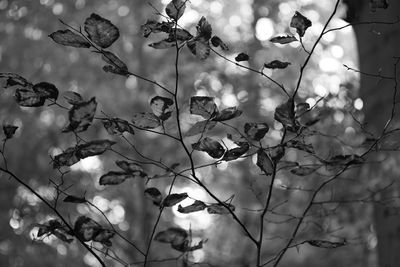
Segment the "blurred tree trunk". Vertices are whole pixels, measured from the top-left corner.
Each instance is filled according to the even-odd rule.
[[[394,70],[395,56],[399,57],[400,37],[400,28],[398,23],[391,25],[361,25],[354,28],[358,43],[360,71],[372,74],[380,74],[384,76],[395,76]],[[378,137],[390,116],[393,99],[393,93],[395,84],[393,80],[370,77],[361,74],[360,95],[364,102],[365,121],[369,129]],[[373,214],[378,243],[377,250],[379,267],[392,267],[399,266],[400,258],[400,215],[393,211],[397,201],[392,201],[387,204],[375,204]],[[377,200],[385,201],[399,195],[399,186],[398,181],[400,160],[395,153],[387,155],[381,167],[377,168],[370,166],[368,181],[377,184],[379,188],[394,182],[392,186],[378,195]],[[371,11],[369,1],[361,0],[348,0],[349,7],[348,12],[348,21],[353,22],[378,21],[395,21],[400,12],[400,1],[390,1],[388,9],[379,9],[375,12]],[[396,75],[400,74],[398,70]]]

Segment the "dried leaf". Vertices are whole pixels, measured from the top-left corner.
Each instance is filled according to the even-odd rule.
[[[146,112],[142,112],[144,113],[137,113],[133,115],[132,122],[134,125],[140,128],[147,129],[153,129],[160,126],[161,124],[160,120],[155,114]]]
[[[186,193],[180,193],[178,194],[171,194],[165,197],[165,198],[162,202],[162,206],[165,207],[169,207],[173,206],[182,201],[188,197],[188,194]]]
[[[67,91],[63,93],[64,100],[65,99],[69,104],[74,105],[76,105],[81,103],[84,102],[84,101],[81,95],[78,93],[71,91]]]
[[[52,84],[47,82],[42,82],[38,83],[33,86],[33,90],[38,96],[43,97],[49,99],[57,100],[59,92],[55,85]]]
[[[231,212],[228,210],[235,211],[235,206],[231,204],[227,203],[224,204],[227,206],[228,206],[228,208],[218,203],[214,203],[216,204],[212,204],[208,205],[207,210],[208,213],[211,214],[228,214]]]
[[[293,42],[298,41],[296,37],[291,35],[287,35],[285,36],[277,36],[270,39],[270,42],[275,43],[283,44],[287,44]]]
[[[193,136],[199,134],[205,133],[209,130],[210,130],[216,126],[217,122],[213,121],[205,120],[204,121],[200,121],[195,123],[185,134],[185,136]]]
[[[235,58],[235,61],[239,62],[243,61],[247,61],[249,60],[249,56],[247,54],[243,53],[239,53]]]
[[[290,27],[296,28],[296,30],[300,37],[303,37],[307,28],[311,27],[312,26],[312,22],[307,18],[300,13],[296,11],[294,16],[292,18],[290,23]]]
[[[168,3],[165,9],[167,15],[172,19],[176,21],[180,20],[179,19],[184,13],[186,6],[186,1],[184,0],[172,0],[172,1]]]
[[[134,134],[134,130],[132,126],[130,125],[128,121],[119,118],[115,118],[109,119],[102,119],[103,125],[109,134],[113,135],[117,134],[121,134],[125,132],[127,132],[133,135]]]
[[[162,195],[160,191],[156,188],[153,187],[145,189],[144,194],[146,197],[153,201],[153,205],[154,204],[159,207],[162,201]]]
[[[203,210],[208,207],[207,206],[204,202],[198,200],[194,200],[196,201],[192,204],[188,206],[182,207],[180,204],[178,207],[178,212],[186,214]]]
[[[257,153],[257,160],[256,164],[266,175],[270,175],[273,173],[274,169],[274,165],[273,161],[270,156],[263,150],[265,149],[259,149]]]
[[[81,145],[77,146],[76,151],[76,156],[81,159],[92,156],[99,155],[103,153],[107,150],[111,148],[111,146],[115,144],[116,142],[108,140],[94,140]]]
[[[94,96],[92,99],[86,102],[81,102],[77,104],[76,104],[70,109],[69,114],[69,125],[64,128],[63,132],[75,131],[73,132],[82,132],[84,131],[90,126],[95,114],[97,106],[97,103]]]
[[[14,135],[16,131],[18,128],[18,126],[10,125],[6,124],[4,125],[3,126],[3,132],[6,137],[6,139],[11,139]]]
[[[102,48],[106,48],[112,45],[119,37],[119,31],[117,27],[113,25],[110,21],[94,13],[92,13],[90,17],[85,20],[84,27],[85,32],[88,34],[89,39]]]
[[[255,141],[260,141],[265,135],[269,130],[269,128],[268,124],[264,123],[245,123],[244,127],[244,131],[247,136],[251,139]]]
[[[81,36],[73,32],[69,29],[65,30],[59,30],[50,34],[49,37],[55,42],[62,45],[66,46],[70,46],[80,48],[87,48],[91,47],[91,44],[85,39]]]
[[[211,44],[215,47],[219,47],[224,51],[228,51],[229,49],[229,47],[222,41],[220,37],[216,36],[213,36],[211,39]]]
[[[224,155],[225,151],[224,147],[217,141],[212,138],[208,137],[203,138],[203,139],[196,143],[192,144],[192,148],[195,150],[202,151],[206,152],[209,155],[214,158],[220,158]]]
[[[83,197],[79,197],[71,195],[69,195],[64,198],[63,202],[74,203],[85,203],[88,201]]]
[[[202,96],[192,96],[190,100],[190,113],[195,115],[199,115],[205,118],[206,119],[208,119],[215,115],[216,112],[218,112],[218,109],[214,101],[214,97]]]
[[[38,95],[33,91],[26,89],[16,89],[15,94],[15,98],[17,102],[20,106],[29,107],[39,107],[44,105],[45,101],[46,98],[42,97]]]
[[[340,242],[334,242],[323,240],[308,240],[304,242],[306,242],[310,244],[311,246],[315,246],[315,247],[331,249],[341,247],[346,245],[346,241]]]
[[[264,65],[265,68],[274,69],[283,69],[287,67],[292,63],[288,62],[282,62],[278,60],[273,60],[272,62],[266,63]]]
[[[237,109],[237,107],[230,107],[225,109],[224,109],[221,111],[217,112],[217,113],[213,118],[212,120],[215,121],[224,121],[232,119],[238,117],[242,114],[242,111]]]
[[[99,184],[102,185],[115,185],[123,183],[126,179],[133,178],[135,177],[131,174],[124,172],[115,171],[111,171],[101,176],[99,180]]]
[[[160,120],[164,121],[168,119],[171,116],[172,112],[172,108],[171,106],[175,103],[172,99],[164,97],[158,96],[156,96],[151,99],[150,104],[152,110],[155,115],[160,118]]]

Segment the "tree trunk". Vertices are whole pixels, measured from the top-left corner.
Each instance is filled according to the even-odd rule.
[[[394,69],[395,57],[400,55],[399,49],[400,45],[400,27],[398,23],[390,25],[360,25],[354,27],[358,44],[360,72],[374,74],[395,77]],[[361,75],[360,95],[364,102],[364,110],[366,126],[378,137],[382,130],[390,116],[395,82],[389,79],[383,79]],[[390,204],[374,204],[374,211],[373,216],[378,243],[377,250],[378,262],[380,267],[392,267],[399,266],[400,258],[400,215],[394,209],[395,202],[387,202]],[[376,171],[372,170],[368,171],[370,177],[366,177],[370,183],[376,183],[381,188],[393,181],[394,183],[390,188],[381,192],[376,198],[382,202],[399,194],[398,189],[399,166],[400,160],[395,154],[387,155],[382,165]],[[350,22],[383,21],[395,21],[400,12],[400,1],[389,1],[389,7],[372,12],[368,1],[354,0],[349,0],[348,18]],[[400,74],[398,70],[396,75]]]

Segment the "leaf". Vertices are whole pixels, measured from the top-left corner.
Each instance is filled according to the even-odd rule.
[[[52,84],[47,82],[41,82],[39,83],[38,83],[33,86],[33,90],[37,95],[41,97],[48,98],[52,99],[57,100],[59,92],[55,85]]]
[[[351,155],[336,155],[330,158],[328,162],[327,163],[331,165],[343,165],[360,164],[364,162],[364,159],[358,155],[354,154],[349,154]]]
[[[196,27],[197,31],[196,37],[192,39],[187,42],[187,46],[191,52],[192,54],[196,55],[199,59],[203,60],[207,58],[209,56],[210,52],[210,48],[209,41],[211,37],[212,33],[212,28],[204,16],[199,20],[199,21]]]
[[[292,18],[290,23],[290,27],[296,28],[296,30],[300,37],[303,37],[307,28],[311,27],[312,26],[312,22],[307,18],[297,11],[296,11],[294,16]]]
[[[30,87],[31,85],[26,79],[21,76],[17,74],[11,73],[0,73],[0,81],[2,81],[2,87],[5,89],[7,89],[14,86]],[[5,84],[3,81],[3,80],[5,80]]]
[[[101,229],[97,231],[96,231],[92,238],[93,241],[102,243],[103,244],[108,247],[112,246],[112,242],[110,240],[115,234],[112,230],[106,229]]]
[[[235,211],[235,206],[231,204],[227,203],[225,203],[226,207],[227,205],[229,209],[228,209],[224,206],[218,203],[216,203],[208,205],[207,210],[208,213],[211,214],[228,214],[231,212],[228,210]]]
[[[119,31],[117,27],[113,25],[110,21],[94,13],[92,13],[90,17],[85,20],[84,25],[84,30],[88,35],[89,39],[102,48],[106,48],[112,45],[119,37]]]
[[[217,141],[212,138],[208,137],[203,138],[203,139],[196,143],[192,144],[192,148],[195,150],[202,151],[206,152],[208,155],[214,158],[220,158],[224,155],[225,151],[224,147]]]
[[[159,119],[155,114],[146,112],[142,112],[144,113],[137,113],[133,115],[132,123],[136,126],[140,128],[147,129],[153,129],[160,126],[161,124],[160,120]]]
[[[208,207],[207,206],[204,202],[198,200],[194,200],[196,201],[192,204],[188,206],[182,207],[180,204],[178,207],[178,212],[186,214],[195,212],[203,210]]]
[[[263,171],[265,175],[271,175],[274,171],[274,164],[270,156],[266,153],[265,153],[264,149],[259,149],[257,153],[257,160],[256,165]]]
[[[296,114],[302,115],[305,112],[309,110],[310,110],[310,105],[307,103],[299,103],[297,104],[296,105]]]
[[[79,197],[71,195],[69,195],[64,198],[63,202],[74,203],[85,203],[88,201],[83,197]]]
[[[81,95],[78,93],[71,91],[67,91],[63,93],[64,100],[65,99],[69,104],[74,105],[76,105],[80,103],[84,102],[84,101]]]
[[[55,236],[59,239],[65,242],[70,243],[73,241],[72,235],[67,227],[59,221],[55,219],[51,219],[44,224],[38,224],[39,229],[36,237],[40,237],[44,235],[49,235],[53,234]]]
[[[294,101],[291,97],[288,101],[280,105],[275,109],[274,118],[276,120],[280,122],[286,128],[291,131],[296,131],[298,127],[298,125],[295,119],[294,105]]]
[[[288,147],[295,148],[300,150],[305,151],[309,153],[314,154],[315,152],[313,147],[312,144],[306,144],[302,142],[295,140],[290,140],[287,144]]]
[[[172,248],[181,252],[187,252],[197,250],[202,248],[203,246],[203,241],[201,240],[197,245],[193,246],[189,246],[189,240],[185,240],[184,242],[180,244],[178,242],[177,244],[173,243],[171,245]]]
[[[244,154],[248,151],[250,147],[248,143],[242,143],[241,146],[231,149],[227,150],[222,159],[222,160],[226,161],[230,161],[235,160]]]
[[[203,42],[207,42],[210,40],[212,33],[212,28],[210,24],[203,15],[196,26],[197,32],[197,34],[195,38]]]
[[[184,13],[186,6],[186,1],[184,0],[172,0],[172,1],[168,3],[165,9],[167,15],[172,19],[176,21],[180,20],[179,19]]]
[[[79,239],[84,241],[88,241],[92,240],[96,233],[97,232],[103,228],[97,222],[90,218],[85,216],[79,216],[75,222],[74,227],[74,232]]]
[[[152,110],[155,115],[160,118],[160,120],[164,121],[168,119],[171,116],[172,112],[172,108],[171,106],[175,103],[172,99],[164,97],[158,96],[156,96],[151,99],[150,104]]]
[[[69,114],[69,125],[66,126],[63,130],[63,132],[67,132],[72,131],[76,132],[76,133],[85,131],[89,126],[90,126],[95,114],[97,106],[97,102],[94,96],[92,99],[86,102],[81,102],[77,104],[76,104],[70,109]]]
[[[14,135],[16,131],[18,128],[18,126],[11,125],[7,124],[3,125],[3,132],[6,137],[6,139],[11,139]]]
[[[42,97],[38,95],[33,91],[26,89],[16,89],[15,94],[15,98],[17,102],[20,106],[29,107],[39,107],[44,105],[45,101],[46,98]]]
[[[127,75],[128,73],[128,68],[126,64],[121,60],[113,53],[108,51],[102,51],[102,60],[111,65],[109,65],[104,66],[103,69],[107,72],[111,72],[122,75]]]
[[[265,68],[274,69],[283,69],[287,67],[292,63],[288,62],[282,62],[278,60],[273,60],[272,62],[266,63],[264,65]]]
[[[78,146],[76,150],[76,154],[78,158],[83,159],[87,157],[103,154],[106,150],[110,149],[112,145],[114,145],[116,142],[108,140],[94,140]]]
[[[334,242],[323,240],[308,240],[304,242],[306,242],[313,246],[321,248],[331,249],[341,247],[346,245],[346,241],[340,242]]]
[[[224,121],[232,119],[238,117],[242,114],[242,111],[237,109],[237,107],[231,107],[224,109],[221,111],[217,112],[217,113],[212,120],[215,121]]]
[[[155,235],[154,240],[160,242],[174,244],[181,244],[185,242],[188,237],[189,236],[186,230],[183,229],[178,227],[171,227],[164,231],[159,232]]]
[[[126,179],[133,178],[132,174],[131,174],[124,172],[115,171],[111,171],[101,176],[99,180],[99,184],[102,185],[115,185],[123,183]]]
[[[162,206],[165,207],[169,207],[173,206],[182,201],[188,197],[188,194],[186,193],[180,193],[178,194],[171,194],[165,197],[163,201],[162,202]]]
[[[222,41],[220,37],[216,36],[213,36],[211,39],[211,44],[215,47],[219,47],[224,51],[228,51],[229,49],[229,47]]]
[[[292,35],[287,35],[285,36],[277,36],[270,39],[270,42],[275,43],[283,44],[287,44],[293,42],[298,41],[296,37]]]
[[[255,141],[260,141],[265,135],[269,130],[269,128],[268,124],[264,123],[245,123],[244,127],[244,131],[247,136],[251,139]]]
[[[145,177],[147,176],[143,169],[140,165],[133,162],[121,161],[115,161],[116,165],[126,172],[131,174],[143,177]]]
[[[49,37],[55,42],[62,45],[66,46],[70,46],[80,48],[87,48],[91,47],[91,44],[85,39],[81,36],[75,33],[68,29],[66,30],[59,30],[50,34]]]
[[[157,205],[155,206],[160,206],[160,205],[162,201],[162,195],[160,191],[156,188],[153,187],[145,189],[144,193],[145,197],[146,197],[153,201],[153,204]]]
[[[299,176],[306,176],[311,174],[317,170],[319,168],[317,167],[310,167],[300,166],[296,168],[290,170],[291,173],[296,175]]]
[[[176,46],[176,41],[170,38],[166,38],[168,39],[164,39],[158,42],[153,43],[149,44],[149,46],[155,49],[165,49],[170,48]]]
[[[79,162],[80,158],[76,155],[76,149],[74,148],[68,148],[67,150],[62,153],[55,156],[53,160],[53,168],[58,168],[64,166],[70,166],[78,162]]]
[[[239,146],[240,146],[245,143],[247,143],[247,139],[245,137],[238,133],[232,134],[228,133],[227,136],[228,139],[232,141]]]
[[[127,132],[133,135],[134,135],[134,130],[132,126],[130,125],[128,121],[118,118],[114,118],[108,119],[107,117],[106,119],[102,119],[103,125],[107,131],[110,135],[123,134],[121,133]]]
[[[243,53],[239,53],[235,58],[235,61],[239,62],[243,61],[247,61],[249,60],[249,56],[246,54],[242,52]]]
[[[211,118],[217,111],[218,113],[218,109],[214,101],[214,97],[202,96],[192,96],[190,100],[190,113],[195,115],[199,115],[207,119]]]
[[[205,133],[209,130],[213,129],[216,126],[217,122],[208,120],[203,120],[205,121],[200,121],[195,123],[185,134],[185,136],[193,136],[198,134]]]
[[[182,42],[182,41],[186,41],[192,39],[193,37],[187,30],[183,29],[176,28],[178,29],[172,28],[169,34],[169,39],[173,40],[174,41],[176,40]]]
[[[273,162],[276,163],[285,155],[285,149],[283,145],[277,145],[277,146],[269,148],[269,155]]]
[[[376,12],[377,9],[387,9],[389,5],[387,1],[388,0],[370,0],[370,9],[372,12]]]

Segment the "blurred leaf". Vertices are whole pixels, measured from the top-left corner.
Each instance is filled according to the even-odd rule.
[[[205,118],[206,119],[208,119],[215,115],[216,112],[218,112],[218,109],[214,101],[214,97],[202,96],[192,96],[190,100],[190,113],[195,115],[199,115]]]
[[[103,153],[107,150],[111,148],[111,146],[115,144],[116,142],[108,140],[94,140],[78,146],[76,150],[76,155],[81,159],[92,156],[99,155]]]
[[[67,132],[71,131],[78,132],[82,132],[84,131],[90,126],[95,114],[97,106],[97,102],[94,96],[92,99],[86,102],[81,102],[77,104],[76,104],[70,109],[69,114],[69,125],[66,126],[63,130],[63,132]]]
[[[47,82],[42,82],[38,83],[33,86],[33,90],[38,96],[43,97],[48,99],[48,98],[52,99],[57,100],[59,92],[55,85],[52,84]]]
[[[135,177],[131,174],[124,172],[115,171],[111,171],[101,176],[99,180],[99,184],[102,185],[117,185],[123,183],[126,179],[133,178]]]
[[[250,147],[248,143],[242,143],[240,146],[232,149],[230,149],[225,153],[223,158],[222,159],[222,160],[229,161],[235,160],[244,154],[248,151]]]
[[[185,240],[184,242],[180,244],[178,243],[172,243],[171,246],[173,248],[176,250],[183,252],[187,252],[197,250],[202,248],[203,246],[203,241],[200,241],[197,245],[193,246],[189,246],[189,240]]]
[[[287,35],[285,36],[277,36],[270,39],[270,42],[275,43],[283,44],[287,44],[293,42],[298,41],[296,37],[291,35]]]
[[[265,153],[264,149],[259,149],[257,153],[257,160],[256,164],[266,175],[270,175],[273,173],[274,169],[274,164],[270,156],[266,153]]]
[[[44,105],[45,101],[46,98],[40,96],[33,91],[26,89],[16,89],[15,94],[15,98],[17,102],[20,106],[29,107],[39,107]]]
[[[171,106],[175,103],[172,99],[164,97],[158,96],[156,96],[151,99],[150,104],[153,113],[163,121],[168,119],[171,116],[172,112],[172,108]]]
[[[110,135],[121,134],[125,132],[127,132],[133,135],[134,134],[134,130],[132,126],[130,125],[128,121],[118,118],[110,118],[112,119],[104,118],[106,119],[102,119],[103,125],[107,131]]]
[[[180,193],[178,194],[171,194],[165,197],[163,201],[162,202],[162,206],[165,207],[169,207],[173,206],[182,201],[188,197],[188,194],[186,193]]]
[[[299,166],[295,168],[290,170],[291,173],[296,175],[299,176],[306,176],[311,174],[317,170],[319,168],[317,167],[311,167]]]
[[[171,227],[164,231],[160,231],[155,235],[154,240],[160,242],[174,244],[181,244],[185,242],[188,237],[188,235],[187,231],[181,228],[177,227]]]
[[[0,73],[0,77],[1,85],[4,89],[7,89],[14,86],[30,87],[31,85],[26,79],[21,76],[17,74],[11,73]]]
[[[278,60],[273,60],[272,62],[266,63],[264,65],[265,68],[274,69],[283,69],[287,67],[292,63],[288,62],[282,62]]]
[[[214,116],[212,120],[215,121],[224,121],[232,119],[238,117],[242,114],[242,111],[237,109],[237,107],[230,107],[228,108],[221,110],[223,111],[218,111],[216,115]]]
[[[290,140],[287,144],[288,147],[295,148],[300,150],[305,151],[309,153],[314,154],[315,152],[313,147],[312,144],[307,144],[300,141],[294,140]]]
[[[207,206],[204,202],[198,200],[194,200],[196,201],[192,204],[188,206],[182,207],[180,204],[178,207],[178,212],[186,214],[203,210],[208,207]]]
[[[153,187],[145,189],[144,194],[146,197],[153,201],[153,205],[154,204],[159,207],[162,201],[162,195],[160,191],[156,188]]]
[[[76,105],[80,103],[84,102],[84,101],[81,95],[78,93],[71,91],[67,91],[63,93],[64,100],[65,99],[69,104],[74,105]]]
[[[269,130],[269,128],[268,124],[264,123],[245,123],[244,127],[244,131],[247,136],[251,139],[256,141],[260,141],[265,135]]]
[[[235,61],[239,62],[243,61],[247,61],[249,60],[249,56],[247,54],[243,53],[239,53],[235,58]]]
[[[95,235],[98,231],[102,229],[102,227],[97,222],[90,218],[85,216],[79,216],[75,222],[74,227],[74,232],[79,239],[84,241],[88,241],[92,240]]]
[[[230,50],[229,49],[229,47],[222,41],[220,37],[216,36],[214,36],[211,38],[211,42],[214,47],[219,47],[224,51]]]
[[[308,240],[304,242],[306,242],[310,244],[311,246],[315,246],[315,247],[331,249],[347,245],[345,241],[341,242],[334,242],[322,240]]]
[[[106,48],[112,45],[119,37],[119,31],[117,27],[113,25],[110,21],[94,13],[92,13],[90,17],[86,19],[84,25],[84,29],[88,35],[89,39],[102,48]]]
[[[212,138],[208,137],[203,138],[203,139],[196,143],[192,144],[192,149],[205,152],[209,155],[214,158],[220,158],[224,155],[225,151],[224,147],[217,141]]]
[[[216,126],[217,122],[208,120],[203,120],[205,121],[200,121],[195,123],[185,134],[185,136],[193,136],[198,134],[205,133],[209,130],[210,130]]]
[[[287,102],[284,103],[279,105],[275,110],[274,116],[275,120],[279,121],[286,128],[291,131],[296,131],[298,127],[298,125],[295,119],[294,105],[294,101],[293,98],[289,98]]]
[[[79,197],[71,195],[68,195],[68,196],[64,198],[63,202],[74,203],[85,203],[87,202],[85,198],[83,197]]]
[[[76,163],[80,160],[78,156],[76,154],[76,149],[74,148],[69,148],[65,151],[55,156],[53,160],[53,168],[58,168],[64,166],[70,166]]]
[[[160,120],[155,114],[146,112],[142,112],[144,113],[137,113],[133,115],[132,122],[134,125],[140,128],[147,129],[153,129],[160,126],[161,124]]]
[[[297,104],[296,105],[296,113],[300,115],[305,112],[309,110],[310,109],[310,105],[307,103],[299,103]]]
[[[50,34],[49,37],[55,42],[62,45],[66,46],[70,46],[80,48],[87,48],[91,47],[91,44],[85,39],[81,36],[75,33],[68,29],[66,30],[59,30]]]
[[[92,239],[93,241],[102,243],[103,244],[108,247],[112,246],[112,242],[110,240],[115,234],[112,230],[106,229],[101,229],[97,231],[96,231]]]
[[[300,13],[296,11],[294,16],[292,18],[290,23],[290,27],[296,28],[297,32],[301,38],[302,37],[303,37],[305,33],[306,30],[311,26],[312,26],[312,22],[307,18]]]
[[[218,203],[216,203],[208,205],[207,210],[208,213],[211,214],[228,214],[231,212],[228,210],[235,211],[235,206],[231,204],[227,203],[225,203],[226,207],[227,205],[229,209],[228,209],[224,206]]]
[[[186,1],[184,0],[172,0],[172,1],[168,3],[165,9],[167,15],[172,19],[176,21],[180,20],[179,19],[184,13],[186,6]]]
[[[11,139],[14,135],[16,131],[18,128],[18,126],[16,126],[12,125],[7,124],[3,125],[3,132],[6,138],[7,139]]]
[[[269,155],[273,162],[276,163],[285,155],[285,149],[283,145],[277,145],[277,146],[269,148]]]

